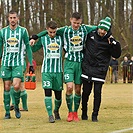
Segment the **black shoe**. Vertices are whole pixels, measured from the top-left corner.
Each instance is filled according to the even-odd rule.
[[[81,118],[83,120],[88,120],[88,116],[86,115],[82,115]]]
[[[10,107],[10,111],[14,110],[14,105],[11,105]]]
[[[52,115],[50,116],[49,117],[49,121],[50,123],[54,123],[55,121],[53,115]]]
[[[92,115],[92,121],[94,122],[98,122],[97,116]]]
[[[11,118],[10,113],[8,115],[6,112],[4,119],[10,119]]]
[[[88,120],[87,111],[87,107],[84,109],[82,109],[82,113],[81,118],[83,120]]]
[[[59,112],[54,110],[55,121],[56,120],[61,120],[59,113]]]
[[[19,108],[15,108],[14,111],[15,109],[15,115],[17,119],[18,117],[18,120],[21,116],[21,114]]]

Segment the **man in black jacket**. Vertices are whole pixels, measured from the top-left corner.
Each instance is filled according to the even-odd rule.
[[[111,29],[111,20],[109,17],[105,17],[107,18],[101,20],[98,26],[98,29],[94,31],[93,31],[87,35],[87,39],[85,43],[85,47],[83,51],[84,55],[84,56],[82,64],[82,76],[81,74],[83,84],[82,101],[82,120],[86,120],[88,119],[87,112],[87,101],[88,103],[89,96],[91,93],[92,87],[94,83],[94,102],[92,116],[92,120],[93,122],[97,122],[98,120],[97,118],[100,106],[101,100],[102,85],[104,84],[106,75],[108,69],[111,56],[115,58],[119,58],[121,54],[121,47],[119,42],[115,40],[111,34],[110,27]]]

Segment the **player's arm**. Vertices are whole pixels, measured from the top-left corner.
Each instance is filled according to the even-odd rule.
[[[36,52],[37,51],[41,48],[42,48],[41,38],[39,38],[37,42],[32,46],[31,45],[32,52]]]
[[[30,44],[32,47],[35,43],[35,40],[39,39],[37,38],[41,38],[41,37],[46,35],[47,34],[48,34],[47,30],[45,30],[37,34],[31,36],[30,39]],[[57,33],[55,33],[61,36],[63,35],[64,31],[66,26],[58,29],[57,28]]]
[[[32,39],[37,40],[37,39],[42,37],[43,36],[44,36],[48,33],[47,30],[45,30],[37,34],[32,35],[30,38],[30,41]]]
[[[30,44],[32,47],[35,43],[35,39],[36,41],[37,39],[42,37],[43,36],[44,36],[48,33],[47,30],[45,30],[37,34],[32,35],[30,38]]]
[[[88,33],[90,33],[92,31],[97,29],[97,26],[91,25],[85,25],[86,28]]]
[[[56,34],[62,36],[63,36],[64,32],[66,28],[67,27],[69,26],[65,26],[63,27],[58,28]]]
[[[45,30],[35,35],[33,35],[29,38],[32,39],[37,40],[38,38],[42,38],[41,37],[46,35],[47,34],[48,34],[47,30]],[[58,35],[62,35],[63,34],[65,29],[67,26],[65,26],[57,29],[57,33]]]
[[[42,38],[41,37],[46,35],[47,34],[48,34],[47,30],[45,30],[37,34],[38,38]]]
[[[33,65],[32,62],[33,56],[32,58],[32,53],[31,48],[29,44],[29,37],[28,32],[25,28],[24,36],[23,40],[24,38],[24,42],[26,46],[26,51],[28,59],[29,62],[31,66]]]

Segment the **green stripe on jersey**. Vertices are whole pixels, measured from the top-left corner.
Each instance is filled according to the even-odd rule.
[[[85,40],[86,35],[93,30],[94,27],[87,25],[82,24],[79,28],[78,30],[73,30],[71,26],[65,28],[64,31],[63,37],[64,39],[64,47],[66,51],[65,58],[67,58],[67,59],[72,61],[81,62],[83,57],[83,52],[82,54],[83,47]]]
[[[25,44],[26,46],[27,45],[27,41],[26,44],[25,43],[24,38],[25,40],[27,39],[29,40],[28,32],[27,32],[26,28],[20,26],[16,26],[18,27],[14,30],[11,30],[9,26],[8,26],[6,27],[2,29],[1,28],[1,33],[0,33],[2,37],[3,41],[3,47],[2,64],[4,66],[17,66],[24,65],[24,59],[25,53],[24,55],[25,48]]]
[[[43,46],[44,56],[42,67],[42,72],[62,72],[62,43],[63,45],[62,38],[59,36],[55,36],[54,38],[50,38],[47,34],[46,36],[41,37],[41,42]]]

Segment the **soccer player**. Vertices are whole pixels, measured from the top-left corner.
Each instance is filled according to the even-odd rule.
[[[82,102],[82,120],[87,120],[88,118],[87,112],[88,108],[87,106],[88,100],[92,90],[93,84],[94,86],[94,100],[93,105],[92,120],[93,122],[97,122],[98,120],[98,114],[101,102],[102,85],[104,84],[106,75],[108,69],[111,56],[115,58],[119,58],[121,54],[121,47],[119,42],[115,40],[111,34],[110,30],[111,24],[111,20],[109,17],[105,17],[107,18],[101,20],[98,26],[98,29],[89,33],[88,32],[87,38],[85,43],[84,54],[82,64],[82,78],[83,83]]]
[[[83,56],[83,47],[86,35],[93,30],[97,28],[96,26],[93,26],[82,24],[82,18],[80,13],[78,12],[74,12],[70,18],[71,26],[65,26],[57,30],[57,34],[62,35],[63,35],[64,45],[65,52],[64,71],[64,81],[66,84],[66,101],[68,109],[68,114],[67,121],[70,122],[74,120],[75,121],[79,121],[78,114],[78,109],[80,104],[81,98],[81,83],[82,85],[81,78],[81,64]],[[44,31],[40,33],[31,37],[34,38],[30,41],[31,45],[35,42],[34,41],[33,39],[37,39],[37,38],[46,34],[46,31]],[[73,96],[73,89],[75,89],[75,93]],[[74,104],[74,109],[73,106],[73,102]]]
[[[5,115],[5,119],[9,119],[11,118],[10,113],[10,88],[12,84],[14,88],[14,92],[13,92],[15,100],[15,114],[16,118],[20,118],[21,116],[20,109],[19,111],[20,93],[20,89],[21,79],[23,76],[24,57],[24,52],[25,48],[23,47],[26,47],[26,52],[31,66],[30,67],[30,71],[33,71],[32,60],[32,52],[29,43],[29,37],[26,28],[22,27],[18,24],[19,18],[18,13],[12,10],[11,10],[8,15],[8,17],[9,25],[6,27],[1,29],[0,32],[0,58],[2,58],[1,65],[1,76],[3,80],[4,88],[4,107],[6,112]]]
[[[46,27],[48,34],[40,38],[39,39],[32,47],[32,51],[35,52],[41,48],[43,48],[44,57],[42,67],[41,74],[42,72],[42,86],[44,90],[45,96],[44,101],[47,112],[49,117],[49,121],[50,123],[54,123],[56,118],[56,120],[60,120],[59,109],[61,105],[62,101],[63,80],[62,63],[62,54],[63,42],[61,36],[57,35],[56,36],[57,24],[55,21],[48,21]],[[55,119],[54,119],[52,111],[52,90],[54,91],[55,97],[54,103],[55,103],[54,111]]]

